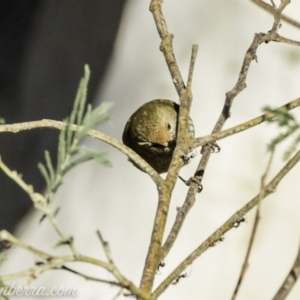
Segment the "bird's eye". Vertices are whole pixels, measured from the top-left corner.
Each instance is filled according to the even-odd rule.
[[[169,131],[172,129],[172,125],[169,123],[167,123],[167,127]]]

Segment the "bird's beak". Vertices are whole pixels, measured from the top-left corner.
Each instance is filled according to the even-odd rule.
[[[153,144],[150,142],[138,142],[138,145],[143,146],[149,146],[149,147]]]

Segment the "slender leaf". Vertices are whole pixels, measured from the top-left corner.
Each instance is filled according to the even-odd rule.
[[[51,181],[48,173],[46,168],[42,163],[38,163],[38,168],[43,176],[46,182],[47,188],[50,189],[51,189]]]
[[[45,157],[46,165],[48,169],[50,178],[51,184],[53,184],[55,177],[55,173],[51,158],[49,151],[46,150],[45,153]]]
[[[73,237],[72,236],[68,237],[68,238],[64,240],[60,240],[54,247],[59,247],[65,245],[71,245],[73,242]]]

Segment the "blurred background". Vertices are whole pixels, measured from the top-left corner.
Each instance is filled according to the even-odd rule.
[[[102,101],[113,102],[112,119],[98,129],[120,140],[126,120],[142,103],[157,98],[178,99],[163,57],[159,50],[159,39],[152,16],[148,9],[149,1],[66,0],[62,1],[3,1],[0,6],[0,115],[9,123],[49,118],[60,120],[69,114],[85,62],[89,64],[92,72],[89,87],[89,101],[97,105]],[[121,271],[138,286],[148,248],[157,202],[156,188],[147,175],[134,168],[122,154],[102,143],[86,138],[85,144],[99,151],[106,151],[113,167],[106,169],[91,161],[73,170],[66,176],[64,184],[59,191],[56,204],[62,207],[58,219],[63,231],[75,238],[75,245],[81,253],[104,259],[104,255],[95,233],[98,228],[110,243],[114,259]],[[163,3],[163,9],[169,30],[174,36],[174,49],[184,80],[187,75],[192,44],[199,44],[193,87],[194,99],[191,114],[195,124],[197,136],[209,135],[221,111],[226,92],[232,88],[238,77],[244,55],[252,40],[255,32],[265,32],[271,29],[273,22],[272,16],[248,0],[215,1],[175,0]],[[260,180],[268,160],[266,145],[276,133],[276,128],[266,124],[257,127],[219,142],[222,152],[211,157],[203,183],[204,189],[188,217],[177,241],[155,283],[157,285],[193,250],[234,213],[259,192]],[[293,263],[299,246],[300,224],[300,167],[296,166],[281,183],[276,193],[265,200],[261,209],[261,218],[247,274],[238,299],[272,299]],[[268,104],[274,107],[284,104],[300,96],[299,78],[300,48],[282,44],[270,43],[259,46],[258,63],[252,62],[247,81],[247,88],[236,99],[232,108],[232,115],[226,124],[226,129],[262,114],[262,107]],[[159,299],[205,299],[209,300],[230,299],[243,261],[253,222],[254,211],[247,215],[247,223],[226,234],[224,241],[206,252],[187,270],[188,276],[167,290]],[[0,172],[0,227],[12,231],[24,241],[51,253],[69,253],[67,249],[53,249],[58,239],[48,222],[38,223],[41,214],[31,209],[30,198]],[[41,193],[45,184],[36,167],[38,162],[43,160],[44,149],[48,149],[55,160],[58,132],[45,129],[15,134],[0,134],[0,154],[5,163],[22,174],[25,181],[33,185]],[[52,271],[42,275],[32,284],[46,286],[77,286],[79,291],[78,299],[112,299],[119,289],[88,281],[64,271]],[[1,267],[1,274],[12,273],[31,267],[37,259],[31,255],[13,247],[9,253],[9,258]],[[177,208],[184,200],[188,188],[178,181],[174,194],[166,231],[172,227]],[[72,265],[74,269],[105,279],[114,279],[106,271],[80,264]],[[277,149],[270,173],[269,180],[283,165],[282,156],[286,144]],[[300,41],[300,30],[284,23],[279,34]],[[300,2],[292,2],[284,12],[289,16],[299,20]],[[200,158],[199,154],[180,174],[185,178],[191,176]],[[300,299],[300,286],[298,282],[287,299],[292,300]],[[293,112],[299,118],[299,108]]]
[[[113,52],[113,47],[124,4],[123,0],[117,4],[110,1],[97,1],[93,0],[83,1],[42,1],[30,0],[18,1],[14,0],[10,1],[0,0],[0,114],[8,123],[21,122],[46,118],[61,120],[69,114],[84,64],[88,63],[93,70],[93,75],[90,82],[90,102],[94,98],[105,72]],[[38,191],[42,191],[44,183],[36,167],[38,162],[42,160],[45,149],[49,149],[53,159],[56,159],[57,132],[48,130],[42,131],[23,132],[19,135],[1,134],[0,152],[3,160],[23,174],[24,178],[33,184]],[[0,194],[1,203],[0,220],[0,228],[6,228],[12,230],[17,223],[31,206],[29,199],[25,193],[16,187],[14,183],[1,173],[0,178],[1,185]]]

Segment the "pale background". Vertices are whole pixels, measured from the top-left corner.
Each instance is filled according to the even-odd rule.
[[[110,243],[115,262],[125,276],[138,285],[147,251],[157,202],[156,189],[149,177],[133,167],[122,154],[101,143],[87,139],[85,143],[99,150],[107,151],[113,168],[104,168],[94,163],[88,163],[77,168],[68,175],[57,199],[57,205],[62,206],[58,219],[65,233],[74,236],[77,249],[82,253],[104,259],[104,255],[95,233],[98,228]],[[267,31],[272,27],[273,17],[248,1],[233,0],[223,1],[171,0],[164,3],[163,7],[169,30],[175,35],[174,42],[175,53],[184,78],[186,79],[192,44],[199,44],[193,89],[194,99],[191,114],[195,124],[197,136],[209,134],[219,115],[225,98],[225,92],[231,89],[236,82],[244,54],[251,42],[255,32]],[[159,284],[175,266],[237,210],[258,193],[261,175],[264,171],[267,161],[266,145],[276,132],[274,127],[264,124],[256,128],[219,142],[222,149],[219,154],[212,155],[203,181],[204,191],[197,196],[197,201],[189,215],[184,227],[155,284]],[[130,0],[126,5],[109,72],[105,80],[105,88],[98,96],[98,100],[118,103],[111,110],[112,120],[98,129],[120,140],[125,122],[134,110],[146,101],[157,98],[178,99],[162,55],[158,49],[160,42],[152,16],[148,10],[149,1]],[[299,244],[300,224],[300,187],[299,183],[300,167],[296,166],[281,183],[276,194],[266,199],[261,207],[262,218],[250,261],[250,266],[238,299],[249,300],[272,299],[294,261]],[[270,42],[258,48],[258,62],[251,65],[247,82],[247,89],[236,98],[232,110],[232,116],[226,124],[227,128],[261,114],[262,107],[267,104],[278,106],[299,97],[300,48]],[[247,215],[248,223],[226,234],[224,242],[204,253],[188,270],[189,276],[167,290],[159,299],[200,299],[209,300],[230,299],[233,292],[245,253],[253,218],[253,212]],[[58,286],[79,286],[79,299],[92,299],[111,300],[118,289],[83,279],[63,271],[52,271],[40,277],[33,285]],[[52,248],[57,240],[56,234],[46,221],[38,225],[40,213],[32,213],[20,226],[16,234],[25,241],[48,252],[56,253]],[[10,273],[32,266],[37,258],[14,248],[2,269]],[[173,223],[177,208],[183,201],[188,188],[179,181],[174,193],[167,226],[167,231]],[[74,265],[77,269],[104,279],[114,279],[108,273],[97,268]],[[289,38],[300,39],[300,31],[284,23],[279,33]],[[284,12],[292,17],[299,18],[300,1],[293,1]],[[283,150],[279,148],[269,178],[277,172],[283,164],[281,158]],[[199,154],[190,165],[180,172],[187,179],[192,173],[199,159]],[[286,299],[298,300],[300,296],[299,282]],[[294,111],[299,117],[299,108]]]

